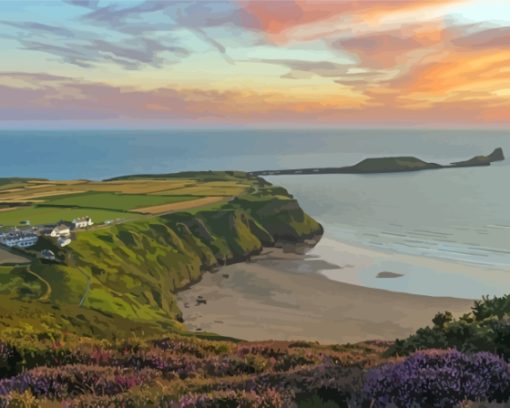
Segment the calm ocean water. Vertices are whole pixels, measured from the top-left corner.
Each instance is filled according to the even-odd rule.
[[[360,272],[356,282],[363,285],[413,293],[467,297],[502,294],[510,291],[510,160],[487,167],[383,175],[274,176],[270,181],[284,186],[299,199],[304,208],[324,224],[327,238],[364,246],[385,253],[405,254],[447,261],[457,266],[450,272],[432,267],[413,267],[403,262],[387,260]],[[426,160],[444,163],[466,159],[478,154],[486,154],[501,146],[510,158],[510,131],[350,130],[243,130],[185,131],[164,131],[0,131],[0,176],[41,177],[60,179],[82,178],[99,179],[128,174],[190,170],[229,169],[248,170],[349,165],[367,157],[395,155],[413,155]],[[397,279],[375,279],[377,270],[389,270],[406,275]],[[343,280],[340,273],[335,279]]]

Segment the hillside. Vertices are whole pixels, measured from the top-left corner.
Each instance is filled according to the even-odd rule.
[[[249,177],[241,173],[189,173],[184,177],[143,176],[143,187],[147,190],[166,188],[161,179],[182,183],[173,186],[175,194],[168,196],[159,193],[114,194],[103,191],[111,187],[112,182],[70,183],[61,188],[97,189],[55,197],[50,189],[47,197],[37,196],[42,202],[0,213],[8,221],[6,214],[30,210],[32,219],[39,217],[41,221],[52,214],[88,214],[93,210],[122,213],[123,220],[116,223],[97,225],[90,229],[77,231],[71,244],[63,248],[57,246],[53,238],[42,236],[35,247],[14,251],[29,257],[32,261],[30,265],[0,267],[0,333],[37,332],[47,336],[65,331],[100,337],[109,337],[135,331],[139,335],[162,332],[167,330],[186,331],[179,321],[180,313],[173,294],[199,280],[204,270],[211,270],[222,264],[241,261],[280,241],[300,242],[320,235],[323,231],[320,225],[303,212],[296,200],[283,189],[273,186],[259,178]],[[191,203],[211,197],[219,200],[190,206],[188,210],[171,211],[177,196],[180,203]],[[36,258],[41,249],[50,249],[56,254],[56,262],[49,262]],[[146,208],[161,208],[161,200],[169,200],[159,214],[153,214]],[[16,191],[17,199],[33,200],[26,191]]]
[[[411,171],[440,168],[440,165],[426,162],[415,157],[389,157],[387,158],[374,158],[366,159],[349,168],[352,172],[363,173],[381,173],[388,172]]]

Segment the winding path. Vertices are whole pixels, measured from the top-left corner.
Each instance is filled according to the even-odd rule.
[[[35,272],[34,273],[31,269],[29,265],[26,269],[26,272],[37,278],[39,280],[46,286],[46,293],[40,296],[38,300],[41,301],[49,301],[52,292],[52,288],[49,282],[41,276]]]

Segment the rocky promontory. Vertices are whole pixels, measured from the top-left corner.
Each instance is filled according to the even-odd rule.
[[[270,170],[254,171],[249,174],[257,176],[280,175],[329,174],[369,174],[386,173],[405,172],[451,168],[462,167],[489,166],[492,162],[505,160],[502,148],[496,148],[491,154],[484,156],[483,155],[477,156],[465,161],[454,162],[448,165],[441,165],[436,163],[428,162],[412,156],[405,156],[374,158],[367,158],[352,166],[340,167],[325,167],[294,169]]]

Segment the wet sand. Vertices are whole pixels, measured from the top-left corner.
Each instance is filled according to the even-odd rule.
[[[275,248],[269,248],[248,262],[226,266],[214,273],[206,273],[201,281],[189,289],[180,293],[178,297],[185,324],[192,330],[202,330],[248,340],[315,340],[325,343],[344,343],[375,339],[391,340],[404,337],[414,332],[417,328],[429,325],[433,316],[439,311],[448,310],[457,315],[468,312],[472,304],[472,300],[414,295],[369,288],[333,281],[324,276],[325,271],[340,271],[341,267],[329,263],[317,256],[291,253]],[[205,299],[205,304],[196,301],[198,297]],[[348,265],[354,269],[358,265]]]

